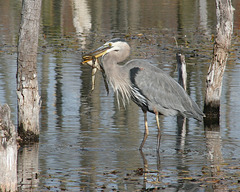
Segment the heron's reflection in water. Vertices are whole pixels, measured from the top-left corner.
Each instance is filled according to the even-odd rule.
[[[140,154],[142,158],[143,164],[143,169],[141,170],[140,171],[143,176],[143,189],[148,189],[149,187],[147,186],[153,186],[158,184],[161,183],[161,169],[160,158],[160,154],[159,150],[156,150],[157,169],[149,169],[148,162],[145,156],[145,155],[142,150],[139,150]]]

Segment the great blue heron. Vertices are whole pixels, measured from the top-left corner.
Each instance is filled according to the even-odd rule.
[[[144,114],[145,130],[143,139],[139,149],[141,150],[149,134],[147,122],[147,111],[155,114],[158,130],[160,136],[159,115],[171,116],[180,114],[184,117],[192,117],[202,122],[204,116],[203,112],[199,109],[198,105],[194,102],[180,85],[171,77],[160,69],[152,65],[150,61],[143,59],[136,59],[129,61],[124,65],[117,65],[126,59],[130,53],[130,47],[127,42],[118,38],[116,38],[109,41],[94,51],[83,56],[84,61],[83,62],[102,70],[117,96],[117,100],[119,104],[119,94],[121,97],[124,105],[128,102],[130,98],[141,108]],[[98,63],[95,65],[95,60]]]

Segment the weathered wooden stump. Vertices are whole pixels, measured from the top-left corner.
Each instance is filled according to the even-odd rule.
[[[184,89],[186,92],[187,84],[187,72],[186,68],[185,55],[180,53],[177,53],[176,56],[177,63],[178,77],[178,82]],[[180,145],[180,150],[182,150],[183,151],[185,147],[186,133],[187,135],[186,125],[187,119],[181,116],[177,116],[178,133],[181,137],[179,145]]]
[[[41,104],[41,100],[38,91],[37,68],[37,55],[40,17],[41,9],[41,0],[23,0],[22,12],[22,16],[20,28],[18,47],[17,70],[17,86],[18,108],[18,133],[24,143],[39,141],[39,115]]]
[[[177,63],[178,75],[178,82],[184,89],[186,92],[187,84],[186,86],[187,77],[186,64],[185,60],[185,56],[183,54],[179,53],[177,53],[176,56]]]
[[[6,104],[2,106],[0,104],[0,191],[17,191],[17,143],[16,138],[17,140],[17,134],[14,126],[12,123],[10,116],[11,112],[9,106]]]
[[[216,14],[217,18],[216,35],[213,51],[212,61],[209,68],[208,73],[206,80],[206,91],[204,108],[204,112],[206,116],[206,119],[212,121],[212,119],[216,119],[213,121],[219,121],[220,111],[220,98],[222,90],[222,80],[226,65],[230,47],[231,43],[231,37],[233,30],[233,14],[234,8],[232,7],[231,0],[216,0]]]

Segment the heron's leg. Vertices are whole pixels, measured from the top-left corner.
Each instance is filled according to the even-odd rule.
[[[155,115],[157,124],[158,132],[160,132],[160,127],[159,120],[159,116],[158,112],[155,112]]]
[[[141,144],[139,150],[142,150],[142,146],[143,147],[145,142],[147,138],[149,133],[147,121],[147,113],[148,112],[144,111],[143,110],[144,116],[145,130],[143,139]]]
[[[155,114],[157,125],[158,130],[157,143],[157,150],[161,149],[160,148],[160,147],[161,133],[159,121],[159,113],[157,112],[155,112]]]

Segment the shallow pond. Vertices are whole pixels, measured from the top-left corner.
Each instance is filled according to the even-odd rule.
[[[152,59],[157,66],[173,77],[177,79],[175,54],[180,50],[185,54],[187,65],[187,91],[193,99],[203,108],[206,75],[211,59],[216,22],[214,2],[207,0],[192,0],[154,1],[134,0],[130,1],[102,0],[77,0],[55,1],[43,0],[38,57],[38,69],[39,87],[42,103],[40,126],[40,143],[34,145],[21,148],[18,155],[18,183],[19,191],[143,191],[155,189],[161,191],[197,191],[240,190],[240,128],[239,124],[240,102],[240,50],[240,3],[236,0],[232,2],[235,8],[234,31],[231,51],[224,77],[221,101],[221,108],[220,125],[212,125],[207,127],[193,119],[188,119],[185,127],[179,124],[176,117],[160,117],[160,124],[162,131],[161,145],[159,154],[156,149],[157,141],[157,129],[154,115],[148,114],[150,134],[146,142],[142,154],[138,149],[143,138],[144,128],[143,112],[131,101],[126,107],[118,107],[113,90],[107,95],[101,74],[97,73],[95,89],[90,96],[91,84],[91,67],[80,65],[82,54],[101,45],[106,41],[116,37],[126,38],[132,49],[130,58],[143,58]],[[0,42],[0,103],[8,103],[11,108],[13,121],[16,125],[16,48],[21,9],[20,1],[0,1]]]

